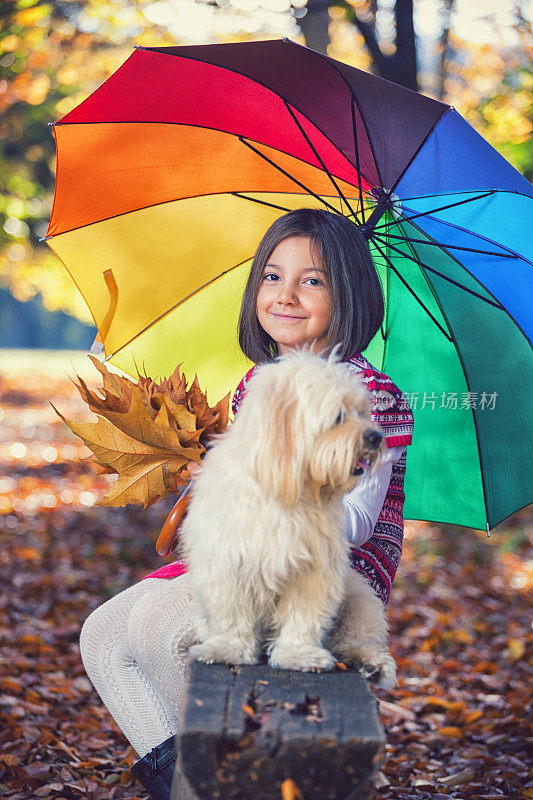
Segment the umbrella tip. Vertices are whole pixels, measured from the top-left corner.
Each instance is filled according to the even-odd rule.
[[[487,538],[490,538],[490,534],[489,523],[487,522],[486,526],[487,534]]]

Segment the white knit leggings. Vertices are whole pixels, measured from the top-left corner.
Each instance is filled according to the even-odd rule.
[[[84,667],[96,690],[111,714],[140,757],[178,731],[178,719],[184,698],[184,671],[189,647],[197,640],[193,619],[189,577],[186,573],[173,579],[148,578],[123,591],[96,609],[86,620],[81,631],[80,646]]]

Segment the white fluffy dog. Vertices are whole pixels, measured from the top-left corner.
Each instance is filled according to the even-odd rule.
[[[257,664],[264,645],[271,667],[307,671],[332,670],[338,660],[356,667],[386,689],[396,685],[395,663],[387,646],[387,626],[383,605],[364,578],[349,566],[348,543],[342,531],[345,513],[341,498],[356,485],[364,468],[378,468],[383,445],[380,427],[371,420],[370,395],[362,383],[336,356],[336,347],[328,359],[314,354],[306,345],[256,369],[234,423],[223,433],[215,436],[194,481],[188,510],[181,529],[180,554],[187,562],[196,609],[197,634],[200,642],[190,648],[190,656],[208,663]]]

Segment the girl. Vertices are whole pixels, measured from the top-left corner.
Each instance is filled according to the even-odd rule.
[[[404,396],[386,375],[377,371],[362,354],[383,323],[384,305],[382,290],[366,240],[356,226],[343,216],[320,209],[301,208],[281,216],[271,225],[258,246],[243,296],[238,326],[239,344],[244,354],[257,365],[308,342],[316,352],[327,354],[337,342],[341,344],[339,354],[348,368],[359,375],[372,395],[372,416],[382,427],[388,448],[378,475],[365,474],[357,486],[343,499],[346,510],[345,534],[349,541],[352,567],[363,574],[386,606],[401,554],[403,534],[404,479],[406,464],[406,446],[412,442],[413,416]],[[175,761],[174,742],[184,690],[183,680],[188,649],[195,640],[188,577],[183,561],[167,565],[97,608],[86,621],[81,632],[80,646],[84,666],[98,693],[140,757],[131,770],[155,800],[169,800]],[[255,367],[245,375],[236,390],[231,404],[236,415]],[[190,462],[191,473],[199,466]]]

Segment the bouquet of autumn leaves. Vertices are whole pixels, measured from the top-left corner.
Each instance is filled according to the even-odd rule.
[[[88,463],[99,473],[116,474],[118,478],[99,504],[118,507],[139,503],[146,508],[168,493],[188,484],[191,477],[185,466],[190,461],[200,462],[209,437],[226,429],[228,424],[230,392],[211,409],[205,394],[201,391],[197,375],[188,389],[185,375],[180,374],[180,364],[169,378],[156,382],[150,378],[139,374],[137,383],[111,372],[96,358],[90,355],[91,360],[103,377],[103,386],[100,395],[91,392],[81,377],[77,376],[79,383],[74,382],[89,409],[98,415],[97,422],[77,422],[65,419],[53,405],[54,410],[74,433],[81,438],[93,454],[81,460]]]

